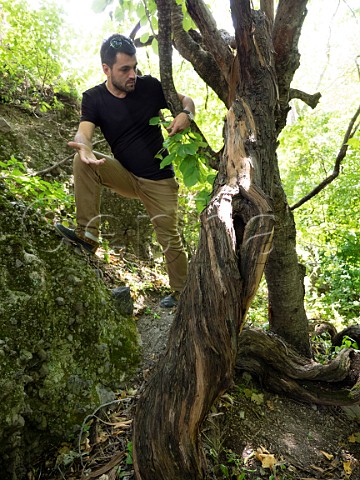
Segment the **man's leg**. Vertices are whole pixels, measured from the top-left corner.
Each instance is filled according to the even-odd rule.
[[[108,187],[120,195],[129,198],[139,198],[136,192],[136,183],[133,175],[126,170],[117,160],[109,156],[94,152],[98,158],[104,158],[107,160],[101,165],[89,165],[81,161],[78,154],[75,155],[73,168],[74,178],[74,187],[76,207],[77,231],[80,235],[84,235],[88,238],[97,239],[100,225],[100,213],[101,191],[102,186]]]
[[[147,211],[154,226],[158,241],[162,247],[165,256],[170,286],[176,292],[181,292],[185,284],[187,273],[187,269],[188,263],[186,254],[184,250],[178,228],[178,184],[174,178],[155,181],[141,178],[137,178],[139,189],[139,196],[143,203]]]

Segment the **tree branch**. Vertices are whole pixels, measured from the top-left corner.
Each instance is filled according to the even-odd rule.
[[[132,30],[129,36],[133,41],[135,41],[135,37],[139,30],[140,30],[141,26],[141,25],[140,21],[139,21]]]
[[[175,117],[182,109],[181,103],[177,95],[172,74],[172,49],[171,36],[172,32],[171,27],[171,11],[169,2],[166,0],[155,0],[156,2],[158,13],[158,22],[159,26],[158,31],[159,56],[160,76],[165,95],[169,108]]]
[[[73,153],[68,156],[64,158],[52,165],[42,170],[35,172],[30,175],[31,177],[35,176],[39,176],[49,172],[61,165],[74,158],[74,153]],[[105,142],[105,138],[100,140],[93,143],[93,147],[98,144],[101,143]]]
[[[216,22],[209,11],[203,0],[187,0],[186,3],[188,12],[198,27],[203,38],[203,42],[205,43],[207,51],[211,53],[219,68],[223,73],[228,84],[230,82],[231,78],[232,65],[234,57],[229,47],[222,37],[220,32],[217,28]]]
[[[264,13],[268,19],[270,24],[270,26],[272,26],[274,22],[274,0],[261,0],[260,3],[260,8]]]
[[[296,203],[289,208],[292,210],[294,210],[302,205],[315,196],[334,180],[337,178],[340,172],[340,167],[342,162],[346,156],[348,147],[347,143],[349,139],[353,137],[358,129],[359,124],[355,124],[360,114],[360,105],[355,114],[351,120],[348,127],[343,140],[342,145],[336,158],[334,168],[332,173],[326,178],[316,187],[309,193]]]
[[[316,93],[311,95],[297,89],[293,89],[291,88],[289,92],[289,101],[295,98],[300,100],[302,101],[313,109],[317,106],[321,97],[321,93],[319,92]]]
[[[228,105],[228,87],[226,78],[211,53],[207,51],[207,47],[204,43],[203,37],[196,31],[191,30],[186,33],[183,28],[183,16],[181,8],[174,0],[171,1],[172,9],[172,22],[175,48],[177,49],[181,56],[190,62],[199,76],[203,79],[206,84],[210,86],[227,107]]]
[[[303,23],[307,12],[306,7],[309,0],[280,0],[278,6],[273,29],[273,44],[275,52],[275,66],[277,75],[279,92],[279,102],[280,108],[277,117],[277,130],[279,134],[286,124],[286,118],[289,111],[289,89],[295,73],[300,64],[300,55],[298,49],[298,44]]]

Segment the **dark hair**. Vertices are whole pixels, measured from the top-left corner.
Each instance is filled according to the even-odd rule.
[[[120,34],[113,34],[107,39],[103,42],[100,51],[100,55],[102,64],[106,64],[111,68],[116,61],[116,54],[120,52],[132,56],[136,54],[136,49],[134,44],[131,38],[125,36]]]

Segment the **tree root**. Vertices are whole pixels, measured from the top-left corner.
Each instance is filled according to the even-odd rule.
[[[352,349],[342,350],[335,359],[325,364],[321,364],[300,355],[276,335],[258,330],[245,329],[239,337],[239,352],[236,366],[236,370],[244,370],[256,375],[264,387],[277,393],[281,393],[300,401],[318,404],[344,406],[359,403],[360,399],[360,354]]]

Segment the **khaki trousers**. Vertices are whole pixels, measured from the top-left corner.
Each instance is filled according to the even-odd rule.
[[[159,180],[151,180],[135,176],[127,170],[113,157],[94,152],[97,158],[106,158],[104,164],[98,166],[86,164],[80,160],[78,153],[74,158],[74,180],[76,207],[76,214],[78,229],[84,232],[88,232],[98,237],[100,222],[100,212],[101,190],[102,186],[108,187],[121,196],[128,198],[140,199],[149,215],[155,230],[158,241],[162,247],[165,257],[170,286],[174,291],[181,291],[185,284],[187,273],[187,259],[178,229],[178,184],[174,178]]]

